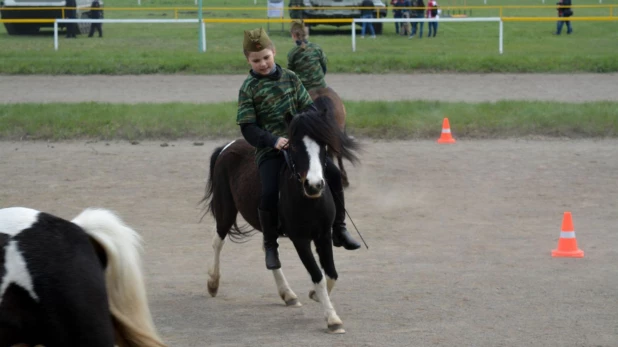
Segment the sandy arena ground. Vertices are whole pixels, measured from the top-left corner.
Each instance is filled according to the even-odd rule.
[[[312,285],[289,240],[280,240],[284,271],[304,306],[297,308],[285,307],[277,294],[272,276],[264,267],[259,234],[244,244],[225,243],[222,255],[222,281],[218,296],[212,299],[206,291],[207,267],[212,260],[211,238],[214,224],[209,215],[200,223],[201,211],[197,203],[202,198],[211,151],[226,141],[205,141],[201,147],[190,141],[170,142],[166,148],[154,140],[134,145],[123,142],[0,142],[0,206],[28,206],[71,219],[85,207],[98,206],[115,210],[145,238],[145,266],[151,307],[159,330],[169,346],[488,346],[618,347],[618,155],[618,140],[514,140],[474,141],[459,139],[455,145],[439,145],[432,141],[365,141],[360,166],[348,166],[352,186],[346,191],[349,210],[370,248],[353,251],[334,249],[340,278],[331,297],[348,333],[341,335],[327,335],[321,306],[306,297]],[[196,88],[208,77],[165,76],[96,78],[102,87],[94,89],[98,98],[89,99],[93,89],[79,87],[86,77],[1,76],[0,102],[69,101],[127,101],[126,95],[141,90],[138,101],[168,101],[172,95],[185,102],[186,80]],[[439,90],[441,97],[457,95],[447,100],[499,100],[498,87],[510,90],[505,98],[580,101],[616,98],[606,91],[617,85],[618,75],[587,75],[606,81],[594,90],[570,87],[590,83],[583,76],[527,75],[472,76],[475,88],[458,89],[460,76],[422,76],[424,93],[410,92],[414,97],[431,98],[427,90]],[[551,258],[550,251],[556,247],[564,211],[572,211],[578,243],[587,255],[582,259]],[[383,76],[370,78],[396,94],[383,94],[382,99],[399,99],[398,91],[418,77]],[[74,98],[63,99],[38,89],[60,78],[76,85]],[[361,94],[351,75],[331,76],[343,98]],[[199,93],[210,99],[213,90],[235,90],[239,82],[232,75],[226,87],[203,88]],[[234,100],[235,94],[219,95],[219,100]],[[154,79],[165,81],[159,90],[153,87]],[[7,79],[20,87],[10,89]],[[490,96],[479,94],[482,87]]]

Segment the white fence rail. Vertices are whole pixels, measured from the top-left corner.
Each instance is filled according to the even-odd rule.
[[[446,22],[499,22],[499,54],[503,54],[503,20],[499,17],[480,17],[478,18],[370,18],[361,18],[353,20],[351,32],[352,44],[352,51],[356,52],[356,23],[389,23],[400,22],[398,23],[406,22],[410,23],[415,22],[439,22],[437,23]]]
[[[59,43],[58,38],[58,24],[61,23],[127,23],[193,23],[197,24],[201,21],[197,19],[57,19],[54,23],[54,48],[57,52]],[[200,47],[202,52],[206,52],[206,45],[205,24],[202,20],[200,27],[201,33],[201,38]]]
[[[503,54],[503,20],[499,17],[480,17],[478,18],[377,18],[367,19],[361,18],[353,20],[351,29],[352,51],[356,52],[356,23],[383,23],[406,22],[410,23],[415,22],[472,22],[499,22],[499,54]],[[206,29],[204,20],[201,22],[197,19],[57,19],[54,23],[54,50],[58,50],[59,43],[58,36],[58,23],[127,23],[131,24],[150,23],[200,23],[201,39],[199,43],[201,52],[206,52]]]

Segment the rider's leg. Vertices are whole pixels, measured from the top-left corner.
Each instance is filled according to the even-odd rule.
[[[336,212],[335,219],[333,223],[333,232],[332,237],[334,247],[343,247],[348,250],[354,250],[360,248],[360,244],[356,240],[355,241],[347,230],[345,220],[345,202],[343,188],[341,178],[341,174],[339,170],[329,158],[327,158],[325,172],[326,179],[331,190],[336,208]]]
[[[262,188],[258,213],[263,235],[263,242],[265,253],[265,259],[267,270],[279,269],[281,266],[279,259],[277,237],[278,239],[278,208],[279,186],[279,173],[282,163],[282,155],[266,160],[260,164],[259,171]]]

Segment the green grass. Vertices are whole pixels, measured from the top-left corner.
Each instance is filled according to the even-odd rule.
[[[371,73],[408,72],[618,72],[618,22],[574,22],[574,35],[551,36],[556,24],[552,22],[505,22],[505,55],[498,55],[498,23],[440,23],[438,38],[409,40],[394,34],[394,24],[386,23],[384,35],[375,40],[357,40],[357,52],[351,53],[350,26],[338,28],[320,25],[310,39],[323,47],[329,58],[329,72]],[[0,30],[0,74],[148,74],[155,73],[210,74],[247,73],[247,64],[241,51],[243,30],[261,26],[254,24],[207,24],[207,53],[198,53],[198,26],[191,24],[104,24],[104,39],[80,37],[76,40],[67,40],[61,37],[59,51],[53,51],[53,40],[48,31],[35,36],[8,36],[2,26]],[[194,1],[189,0],[144,0],[139,10],[123,11],[119,9],[138,8],[136,0],[115,0],[106,2],[106,18],[174,18],[176,7],[179,18],[196,18]],[[251,0],[209,0],[205,2],[205,18],[265,18],[265,0],[259,0],[256,7]],[[277,62],[285,66],[287,53],[294,45],[287,33],[287,24],[282,32],[280,24],[271,24],[271,36],[277,46]],[[504,16],[527,16],[556,17],[556,11],[551,1],[547,1],[548,8],[504,9]],[[575,16],[609,16],[609,8],[574,8]],[[488,0],[490,5],[541,5],[541,0]],[[498,9],[490,7],[472,8],[472,17],[498,16]],[[443,0],[441,4],[445,11],[447,5],[463,5],[463,1]],[[598,5],[598,0],[578,0],[575,5]],[[467,0],[467,5],[482,6],[483,0]],[[603,5],[618,5],[618,0],[604,0]],[[239,10],[212,10],[211,7],[231,7]],[[613,10],[618,15],[618,6]]]
[[[457,138],[493,138],[543,136],[576,138],[581,137],[618,137],[618,103],[604,102],[573,104],[550,102],[504,102],[475,104],[415,101],[403,102],[360,102],[346,101],[348,114],[347,125],[349,133],[360,137],[380,139],[431,139],[439,137],[443,117],[448,117],[454,134]],[[91,103],[69,104],[12,104],[0,105],[0,140],[15,140],[24,139],[47,140],[87,139],[104,140],[122,139],[127,140],[197,138],[235,138],[241,136],[235,122],[236,102],[207,105],[174,103],[164,104],[141,104],[135,105]]]

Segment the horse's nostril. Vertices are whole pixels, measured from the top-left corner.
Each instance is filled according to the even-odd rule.
[[[325,180],[321,180],[317,185],[318,190],[319,189],[323,189],[325,184],[324,181]]]

